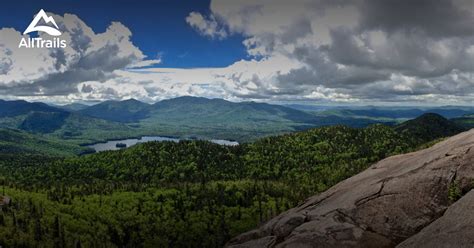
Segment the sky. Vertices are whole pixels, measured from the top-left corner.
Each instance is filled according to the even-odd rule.
[[[162,1],[140,0],[91,1],[63,0],[29,1],[17,0],[2,3],[0,10],[0,98],[51,102],[61,104],[73,102],[92,102],[133,98],[149,102],[186,95],[225,99],[235,101],[294,102],[316,104],[451,105],[471,105],[474,97],[474,1],[470,0],[261,0]],[[43,32],[22,34],[40,8],[56,21],[62,34],[58,37],[67,41],[67,48],[18,48],[19,40],[30,37],[54,38]]]

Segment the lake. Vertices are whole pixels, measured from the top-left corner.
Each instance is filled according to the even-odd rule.
[[[103,151],[114,150],[124,149],[126,147],[117,147],[117,144],[125,144],[127,148],[136,144],[141,143],[153,141],[169,141],[178,142],[182,139],[177,138],[173,138],[160,136],[144,136],[140,138],[136,138],[117,140],[110,140],[106,142],[87,145],[87,147],[93,148],[97,152]],[[215,139],[211,139],[208,141],[218,144],[223,145],[234,146],[239,144],[238,142],[234,141]]]

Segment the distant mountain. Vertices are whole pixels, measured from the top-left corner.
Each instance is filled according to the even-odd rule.
[[[192,126],[198,124],[204,124],[224,126],[240,124],[247,124],[253,126],[266,122],[284,123],[288,124],[297,125],[305,124],[313,126],[329,125],[334,124],[351,124],[352,119],[348,121],[346,117],[326,116],[317,116],[311,113],[279,105],[274,105],[265,103],[249,102],[231,102],[221,99],[211,99],[200,97],[185,96],[161,101],[151,105],[133,99],[122,101],[107,101],[84,109],[78,112],[86,115],[107,120],[127,123],[132,122],[158,123],[167,122],[166,124],[171,125],[174,123],[188,124]],[[361,120],[363,127],[367,121]]]
[[[86,116],[79,113],[68,111],[42,103],[29,102],[23,101],[8,101],[0,100],[0,128],[20,129],[35,134],[48,134],[50,138],[70,140],[77,143],[87,143],[120,137],[128,137],[136,135],[140,130],[134,129],[124,124]]]
[[[78,111],[80,113],[89,116],[117,122],[136,122],[140,120],[148,117],[150,105],[139,101],[134,99],[128,99],[130,100],[118,101],[107,101],[91,106],[90,106]]]
[[[458,125],[463,127],[467,129],[469,129],[474,128],[474,114],[465,114],[467,115],[463,115],[463,116],[451,119],[451,121],[452,121]]]
[[[394,109],[391,111],[380,109],[376,109],[365,111],[361,110],[353,112],[360,114],[365,113],[371,116],[381,116],[399,118],[414,118],[423,114],[428,113],[433,113],[438,114],[446,118],[451,118],[461,116],[469,113],[473,113],[474,109],[470,108],[462,107],[452,107],[448,106],[446,107],[442,107],[422,109]]]
[[[241,141],[253,140],[259,137],[306,129],[316,126],[338,124],[342,122],[351,123],[344,118],[338,117],[319,117],[306,112],[278,105],[252,102],[232,102],[221,99],[210,99],[199,97],[184,96],[177,98],[165,100],[150,105],[133,99],[122,101],[107,101],[76,112],[83,115],[126,124],[144,130],[144,133],[153,134],[170,135],[184,137],[214,138],[231,139]],[[361,121],[356,123],[365,123],[365,119]]]
[[[279,116],[291,121],[302,122],[310,122],[315,121],[315,116],[301,111],[277,105],[272,105],[264,103],[247,102],[237,103],[231,102],[221,99],[210,99],[199,97],[182,96],[177,98],[160,101],[152,105],[147,104],[134,99],[122,101],[108,101],[95,105],[91,106],[79,111],[82,114],[112,121],[123,122],[135,122],[146,119],[169,119],[194,121],[199,120],[213,121],[220,119],[225,121],[245,119],[247,121],[253,120],[258,121],[262,119],[266,120],[270,114],[274,116],[268,119],[275,119]]]
[[[4,127],[17,128],[27,131],[39,133],[49,133],[59,128],[63,125],[65,120],[70,114],[68,111],[52,106],[43,103],[22,101],[23,100],[15,101],[8,101],[0,100],[0,118],[6,118],[0,121],[0,125]]]
[[[96,141],[102,141],[108,139],[121,138],[139,135],[139,130],[130,127],[124,124],[86,116],[80,114],[67,112],[30,112],[29,114],[17,117],[17,121],[6,127],[16,128],[37,134],[49,134],[51,137],[74,141],[79,144],[84,143],[88,143]]]
[[[164,100],[151,105],[134,99],[122,101],[107,101],[92,106],[72,105],[54,107],[41,103],[31,103],[23,101],[1,101],[0,108],[4,112],[0,114],[0,127],[17,128],[35,133],[51,134],[56,137],[71,139],[87,143],[101,139],[133,137],[143,135],[169,135],[182,137],[213,138],[236,140],[241,142],[254,140],[260,137],[302,130],[319,126],[342,124],[354,127],[364,127],[371,124],[383,122],[391,125],[390,121],[359,117],[330,115],[319,115],[279,105],[253,102],[231,102],[221,99],[210,99],[199,97],[184,96],[172,99]]]
[[[134,137],[146,134],[141,132],[141,129],[133,128],[123,123],[109,121],[97,118],[85,116],[78,113],[71,113],[65,120],[61,128],[57,129],[51,134],[56,137],[63,139],[74,141],[81,144],[95,142],[110,139]]]
[[[84,104],[78,103],[70,103],[72,104],[60,105],[55,106],[55,107],[69,111],[73,112],[77,111],[82,110],[89,107],[89,106]]]
[[[319,112],[336,108],[336,107],[331,106],[319,105],[314,105],[296,104],[286,104],[282,106],[304,111]]]
[[[473,107],[455,106],[444,106],[440,107],[432,108],[425,109],[425,113],[435,113],[441,115],[446,118],[451,119],[449,118],[454,118],[474,113],[474,109]]]
[[[199,97],[186,96],[161,101],[154,104],[149,104],[133,99],[121,101],[108,101],[74,111],[85,106],[80,104],[65,106],[70,111],[40,103],[32,103],[24,101],[6,101],[0,100],[0,127],[17,128],[34,133],[49,134],[58,137],[88,143],[92,141],[114,138],[123,138],[144,135],[169,135],[183,137],[212,138],[229,139],[244,142],[256,139],[260,137],[308,129],[313,127],[335,125],[345,125],[353,127],[363,127],[377,123],[392,125],[403,120],[394,117],[414,115],[423,111],[416,109],[400,109],[398,115],[396,109],[375,108],[359,109],[340,109],[315,112],[304,111],[280,105],[252,102],[232,102],[221,99],[210,99]],[[428,126],[437,120],[441,124],[448,124],[445,129],[426,132],[426,137],[430,138],[442,134],[446,136],[451,135],[458,131],[460,127],[440,116],[427,115],[413,122],[428,119],[421,124]],[[408,122],[397,127],[400,131],[410,129],[404,132],[418,132]],[[459,109],[458,111],[468,111],[468,109]]]
[[[19,127],[20,129],[32,132],[39,133],[50,133],[62,127],[70,114],[69,112],[30,112],[22,122]]]
[[[27,114],[32,111],[51,112],[65,112],[65,110],[50,106],[44,103],[34,102],[33,103],[21,100],[10,101],[0,100],[0,117],[10,117]]]
[[[340,124],[355,127],[364,127],[368,125],[382,122],[366,118],[358,118],[330,115],[320,116],[313,113],[299,110],[280,105],[252,102],[231,102],[221,99],[211,99],[196,97],[185,96],[158,102],[152,105],[150,112],[150,117],[141,121],[142,126],[154,128],[159,127],[167,127],[167,130],[179,136],[182,134],[195,134],[199,136],[203,136],[215,138],[234,139],[240,141],[247,141],[254,140],[260,137],[308,129],[314,127]]]
[[[469,114],[474,113],[474,108],[463,106],[452,106],[430,107],[386,107],[364,106],[358,106],[354,107],[350,106],[337,106],[333,107],[328,107],[324,110],[320,110],[318,114],[322,115],[326,114],[350,117],[361,117],[378,118],[401,119],[412,119],[426,113],[435,113],[441,115],[446,118],[454,118]],[[315,111],[319,108],[311,107],[305,107],[297,105],[289,105],[292,107],[299,109],[306,109],[311,111]]]
[[[247,102],[231,102],[221,99],[210,99],[199,97],[184,96],[172,99],[160,101],[152,105],[151,113],[153,117],[160,116],[180,120],[191,118],[195,120],[206,121],[222,121],[226,122],[233,121],[253,121],[257,122],[259,121],[283,119],[294,122],[309,123],[316,121],[316,117],[308,113],[278,105],[273,105],[265,103]]]
[[[454,122],[449,120],[438,114],[431,113],[427,113],[420,116],[414,119],[405,122],[395,127],[395,130],[413,137],[419,137],[427,141],[429,140],[433,140],[440,137],[447,137],[452,136],[461,132],[465,131],[465,129]]]

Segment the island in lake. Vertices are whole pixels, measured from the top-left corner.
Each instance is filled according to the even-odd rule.
[[[116,146],[118,148],[125,148],[128,146],[126,144],[122,143],[117,143]]]
[[[117,150],[133,146],[134,145],[140,143],[155,141],[167,141],[178,142],[186,139],[175,138],[160,136],[145,136],[138,138],[134,138],[119,140],[110,140],[105,142],[92,144],[87,146],[95,150],[95,152],[105,151],[112,150]],[[217,144],[231,146],[239,145],[239,143],[235,141],[216,139],[210,139],[209,141]]]

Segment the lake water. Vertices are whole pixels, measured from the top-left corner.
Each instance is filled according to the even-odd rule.
[[[178,142],[182,139],[177,138],[173,138],[160,136],[144,136],[140,138],[117,140],[112,140],[102,143],[98,143],[87,146],[94,149],[97,152],[110,150],[114,150],[125,149],[116,146],[118,143],[125,144],[127,148],[136,144],[141,143],[153,141],[169,141]],[[234,146],[239,144],[238,142],[226,140],[212,139],[208,141],[218,144],[223,145]]]

